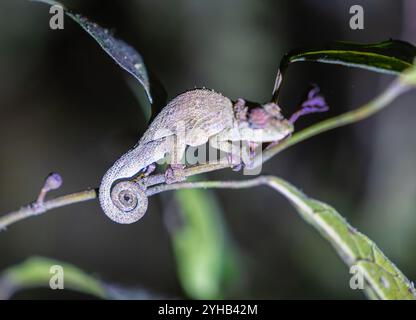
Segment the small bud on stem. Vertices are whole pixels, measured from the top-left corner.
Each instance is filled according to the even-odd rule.
[[[62,178],[58,173],[52,172],[47,177],[36,201],[36,205],[40,205],[43,203],[47,193],[52,190],[59,189],[62,184]]]

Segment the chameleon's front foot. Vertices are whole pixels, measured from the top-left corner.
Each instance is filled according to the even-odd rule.
[[[229,162],[233,171],[239,171],[243,168],[251,169],[253,165],[253,160],[256,155],[257,148],[261,147],[261,144],[253,141],[249,141],[242,145],[241,153],[229,152],[227,155],[228,162]]]
[[[186,179],[185,170],[184,172],[185,165],[181,164],[172,164],[170,165],[169,165],[165,173],[165,183],[170,184],[185,181]]]
[[[230,165],[232,170],[237,172],[241,170],[243,168],[244,164],[240,157],[241,156],[236,155],[232,153],[228,153],[227,155],[227,159]]]

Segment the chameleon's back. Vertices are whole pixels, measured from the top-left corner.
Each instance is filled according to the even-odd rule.
[[[198,145],[203,143],[210,137],[220,132],[225,128],[231,128],[233,121],[233,105],[230,99],[216,92],[206,89],[194,89],[181,94],[168,103],[155,118],[141,139],[139,143],[145,143],[159,139],[173,134],[178,135],[184,132],[186,136],[186,143],[190,145]]]

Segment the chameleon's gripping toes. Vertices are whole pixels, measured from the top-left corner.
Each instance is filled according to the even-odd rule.
[[[254,143],[281,141],[293,131],[293,125],[282,117],[279,107],[275,104],[271,103],[249,109],[245,105],[244,100],[239,99],[234,105],[231,100],[216,92],[204,89],[195,89],[184,93],[173,99],[157,116],[134,148],[130,150],[114,163],[104,176],[99,189],[99,198],[101,206],[107,216],[116,222],[126,224],[132,223],[142,218],[147,209],[148,202],[144,186],[131,180],[141,172],[146,171],[157,161],[164,158],[166,154],[170,155],[170,165],[179,164],[187,146],[197,146],[202,145],[209,141],[212,147],[219,149],[232,156],[240,159],[241,154],[233,155],[232,141],[243,141]]]

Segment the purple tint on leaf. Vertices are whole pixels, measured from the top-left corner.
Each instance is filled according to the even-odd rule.
[[[314,86],[309,92],[307,96],[307,100],[304,101],[301,106],[301,109],[296,112],[290,117],[289,122],[293,124],[297,121],[298,118],[304,115],[321,112],[325,112],[329,110],[329,107],[326,102],[324,97],[319,94],[319,86]]]

